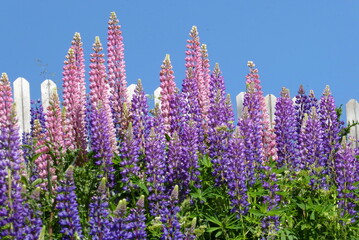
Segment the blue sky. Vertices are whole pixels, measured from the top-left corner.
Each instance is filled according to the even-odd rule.
[[[281,0],[252,0],[248,1],[174,0],[134,0],[94,1],[64,0],[58,1],[42,0],[4,1],[0,2],[0,43],[2,47],[0,58],[0,72],[7,72],[12,82],[18,77],[25,77],[31,84],[31,98],[35,99],[40,97],[39,86],[44,79],[50,78],[61,86],[62,65],[74,33],[80,32],[83,40],[87,66],[94,37],[99,35],[102,42],[106,46],[107,24],[110,13],[115,10],[122,26],[124,41],[128,84],[135,83],[141,78],[146,92],[151,94],[159,85],[159,70],[166,52],[170,54],[175,73],[177,86],[181,85],[185,70],[184,66],[185,46],[189,31],[194,24],[198,27],[201,42],[207,44],[212,68],[217,61],[220,65],[226,82],[227,91],[231,94],[233,103],[237,94],[245,89],[245,76],[248,71],[246,64],[248,60],[254,61],[259,70],[265,94],[272,93],[278,96],[282,87],[290,88],[292,98],[296,93],[301,83],[306,90],[313,89],[319,98],[326,85],[330,85],[337,104],[345,104],[351,98],[359,99],[359,1],[353,0],[338,1],[326,0],[303,0],[299,1]],[[46,69],[45,75],[40,73]]]

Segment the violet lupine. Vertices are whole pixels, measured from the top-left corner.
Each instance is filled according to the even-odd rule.
[[[124,117],[123,106],[126,102],[127,106],[129,103],[128,99],[127,86],[125,65],[124,56],[124,47],[122,34],[121,27],[118,20],[115,12],[112,12],[108,23],[107,52],[108,52],[107,56],[108,80],[111,95],[110,102],[112,109],[114,124],[116,128],[116,134],[118,139],[122,139],[123,135],[126,130],[128,125]]]
[[[258,73],[258,69],[254,68],[255,64],[251,61],[246,64],[250,69],[250,73],[246,77],[247,93],[246,91],[245,99],[243,105],[248,107],[249,115],[258,125],[260,132],[262,144],[263,156],[263,161],[268,161],[271,157],[273,160],[277,160],[276,138],[273,130],[270,126],[270,122],[264,97]]]
[[[299,152],[301,160],[301,164],[302,168],[310,170],[316,168],[321,167],[325,167],[325,160],[326,156],[323,153],[323,132],[320,120],[315,107],[312,108],[308,116],[307,112],[303,117],[301,127],[301,131],[299,137]]]
[[[256,169],[260,169],[264,160],[263,139],[263,113],[261,104],[262,100],[262,94],[259,87],[260,80],[259,82],[258,70],[253,68],[255,66],[251,61],[247,64],[250,68],[250,73],[246,77],[246,83],[247,87],[246,92],[244,96],[243,108],[246,108],[247,114],[246,118],[243,124],[244,129],[242,129],[246,137],[251,135],[251,139],[246,143],[245,142],[246,149],[252,149],[253,153],[250,154],[251,158],[250,162],[253,164]]]
[[[109,186],[114,187],[114,169],[112,160],[113,156],[113,152],[110,131],[109,126],[108,124],[109,120],[106,109],[102,106],[98,104],[98,108],[92,108],[90,115],[90,142],[91,148],[94,153],[95,165],[101,166],[101,170],[104,177],[108,179]]]
[[[347,144],[344,138],[338,151],[336,152],[334,161],[335,181],[337,187],[338,197],[338,206],[342,209],[341,216],[347,213],[348,214],[353,217],[352,221],[354,222],[357,217],[357,207],[356,203],[358,199],[354,192],[358,188],[355,184],[357,181],[357,176],[358,162],[354,154],[354,151],[350,144]]]
[[[111,229],[112,234],[115,240],[123,240],[127,239],[127,235],[126,226],[125,220],[127,211],[127,204],[126,199],[122,199],[124,200],[120,200],[114,212],[114,216],[112,222],[113,223]]]
[[[31,117],[30,121],[31,129],[33,129],[35,119],[39,120],[41,126],[44,131],[46,128],[46,119],[40,98],[36,102],[33,100],[31,100],[31,106],[32,104],[30,111]]]
[[[327,162],[326,164],[327,174],[333,174],[329,171],[333,171],[334,168],[335,154],[338,150],[340,146],[340,138],[339,134],[341,126],[341,124],[337,118],[335,102],[330,90],[329,86],[326,87],[320,100],[318,108],[318,113],[324,133],[323,140],[324,147],[323,154],[326,156]]]
[[[79,164],[85,161],[87,145],[86,138],[87,138],[85,129],[86,129],[85,117],[86,105],[86,98],[85,75],[84,57],[80,33],[75,33],[72,41],[72,45],[69,50],[64,62],[63,73],[63,105],[66,109],[66,117],[68,121],[67,125],[69,133],[65,135],[67,136],[66,143],[72,143],[69,147],[71,149],[80,149],[80,155],[78,161]]]
[[[162,205],[166,198],[165,192],[165,188],[166,178],[165,179],[166,169],[165,154],[166,148],[163,130],[161,126],[156,126],[156,128],[152,128],[150,134],[146,140],[145,151],[146,172],[149,194],[148,200],[149,202],[150,212],[152,216],[158,216]]]
[[[78,239],[75,237],[83,238],[82,233],[82,228],[80,223],[80,219],[78,209],[77,197],[75,192],[76,188],[74,181],[73,173],[74,169],[72,165],[66,170],[64,179],[60,181],[60,183],[57,189],[57,193],[56,198],[57,202],[56,207],[59,211],[58,215],[59,219],[59,223],[61,226],[60,232],[63,234],[62,239],[66,239],[73,240]]]
[[[180,240],[184,238],[184,236],[181,231],[180,228],[181,228],[177,215],[180,210],[179,206],[178,205],[179,203],[178,198],[179,190],[177,184],[172,191],[172,192],[167,202],[165,203],[160,212],[161,216],[162,227],[162,231],[163,233],[160,239],[163,240]]]
[[[136,204],[136,207],[131,209],[130,211],[130,215],[126,218],[126,229],[128,233],[126,239],[131,240],[143,240],[147,239],[146,226],[145,220],[146,221],[144,205],[144,197],[142,194]]]
[[[124,138],[120,145],[120,149],[119,154],[122,160],[120,163],[120,168],[121,180],[124,184],[123,191],[128,191],[132,188],[136,187],[132,180],[140,175],[139,159],[140,149],[138,144],[138,140],[134,137],[133,130],[131,122],[124,134]]]
[[[161,84],[160,85],[161,91],[160,95],[161,101],[161,113],[166,134],[167,133],[169,133],[170,129],[171,121],[172,121],[170,113],[170,102],[173,97],[174,99],[175,90],[176,92],[176,85],[174,79],[175,78],[173,74],[172,65],[170,59],[170,55],[166,53],[166,56],[161,67],[160,76],[160,80]]]
[[[296,121],[296,112],[294,108],[293,103],[289,95],[289,90],[285,88],[282,88],[281,95],[277,100],[275,108],[275,129],[277,148],[277,153],[278,157],[277,164],[278,168],[285,166],[291,169],[298,169],[300,166],[300,160],[298,156],[298,137]]]
[[[29,217],[27,214],[28,212],[25,205],[24,206],[21,193],[20,176],[24,163],[21,151],[20,144],[19,128],[16,117],[15,109],[13,105],[13,102],[10,83],[6,74],[4,72],[0,78],[0,159],[0,181],[1,185],[0,200],[0,236],[6,239],[7,236],[16,239],[24,239],[26,232],[26,222]]]
[[[140,151],[142,154],[145,150],[145,140],[148,135],[151,128],[150,118],[148,114],[147,98],[143,89],[141,80],[138,81],[132,100],[130,114],[131,112],[131,117],[132,123],[134,140],[137,142]]]
[[[100,183],[98,189],[97,193],[92,197],[89,207],[89,215],[90,233],[91,239],[96,240],[107,240],[112,239],[113,235],[110,230],[111,230],[111,224],[109,218],[109,212],[108,207],[109,207],[107,194],[106,187],[106,179],[102,178]]]
[[[228,186],[228,193],[231,199],[232,212],[237,213],[238,217],[247,213],[249,208],[249,205],[247,191],[247,186],[248,180],[246,174],[246,161],[244,141],[244,137],[241,133],[239,128],[237,127],[234,132],[232,137],[229,141],[227,151],[223,154],[225,155],[226,169],[226,179]]]
[[[106,134],[110,141],[109,143],[111,148],[113,152],[117,152],[117,148],[116,135],[112,118],[112,113],[110,105],[109,92],[109,87],[106,75],[106,68],[104,64],[104,55],[105,54],[101,53],[103,49],[99,37],[97,36],[93,45],[93,53],[91,54],[90,65],[90,69],[91,69],[89,73],[90,77],[90,106],[92,111],[95,111],[95,109],[103,109],[103,114],[105,118],[102,120],[102,124],[106,125],[107,130]]]
[[[184,232],[184,238],[182,239],[187,240],[195,240],[197,238],[194,232],[196,227],[197,222],[197,218],[195,216],[192,220],[190,228],[186,228]]]
[[[208,153],[214,165],[214,170],[213,174],[216,176],[216,180],[217,184],[221,183],[225,179],[223,173],[224,175],[225,165],[223,155],[227,150],[228,145],[227,142],[231,135],[232,130],[235,128],[233,123],[234,119],[233,112],[231,108],[230,99],[225,97],[225,91],[224,80],[218,65],[217,63],[211,76],[210,89],[210,107],[208,113],[208,130],[207,137],[206,141],[208,142]]]
[[[302,122],[303,124],[304,115],[309,113],[311,109],[309,97],[305,94],[305,89],[304,91],[303,85],[300,85],[300,89],[299,87],[298,93],[295,98],[296,119],[297,123],[297,133],[300,134],[301,130]]]

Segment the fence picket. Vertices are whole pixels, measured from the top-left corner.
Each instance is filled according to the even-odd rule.
[[[236,96],[237,112],[238,118],[239,120],[242,116],[243,112],[243,105],[245,92],[241,92]]]
[[[49,101],[54,90],[55,92],[57,87],[55,83],[51,80],[47,79],[48,80],[43,81],[41,85],[41,91],[42,107],[43,105],[44,112],[46,112],[49,105]]]
[[[162,89],[160,88],[162,87],[158,87],[154,92],[154,101],[155,107],[158,103],[160,108],[161,105],[160,94]]]
[[[347,122],[359,121],[359,103],[354,99],[352,99],[348,101],[346,105],[346,110]],[[359,134],[358,130],[359,130],[358,126],[356,126],[351,128],[349,135],[350,136],[356,140],[357,140],[358,140]],[[356,141],[355,146],[358,147],[358,145],[357,141]]]
[[[269,116],[270,123],[270,127],[272,128],[274,127],[274,123],[275,115],[274,116],[275,110],[275,106],[277,98],[272,94],[268,94],[267,96],[266,94],[265,100],[267,111],[267,112]]]
[[[127,88],[128,97],[128,101],[131,102],[134,94],[135,89],[137,85],[135,84],[130,84]]]
[[[13,83],[15,107],[19,123],[20,129],[20,134],[21,136],[23,132],[30,132],[30,89],[29,82],[24,78],[17,78]]]

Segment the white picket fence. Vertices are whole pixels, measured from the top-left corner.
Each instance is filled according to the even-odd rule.
[[[20,128],[20,133],[30,131],[30,87],[29,83],[26,79],[22,78],[17,78],[13,84],[14,94],[14,98],[17,114],[19,120]],[[51,80],[44,80],[41,85],[41,98],[44,110],[46,110],[49,105],[50,94],[51,95],[53,91],[57,91],[56,84]],[[345,112],[346,110],[346,120],[350,122],[355,121],[359,121],[359,103],[354,99],[352,99],[347,102]],[[270,120],[271,126],[273,128],[275,107],[277,97],[271,94],[268,94],[265,98],[266,105]],[[240,92],[236,97],[236,102],[237,112],[238,118],[242,117],[244,96],[245,92]],[[351,129],[350,135],[354,140],[359,140],[359,126],[356,126]],[[159,86],[154,92],[154,104],[160,104],[160,92],[161,90]],[[128,92],[129,100],[131,100],[135,89],[137,84],[132,84],[128,86]]]

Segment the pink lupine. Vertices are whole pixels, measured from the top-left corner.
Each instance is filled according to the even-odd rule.
[[[75,148],[80,149],[80,161],[83,161],[85,157],[85,152],[87,147],[85,125],[86,127],[85,118],[86,97],[85,78],[85,72],[83,51],[80,33],[75,33],[72,43],[72,45],[68,52],[68,54],[64,63],[63,74],[63,105],[66,109],[66,118],[70,120],[68,125],[70,133],[68,136],[72,138],[67,141],[74,143],[71,149]]]
[[[92,110],[97,110],[103,107],[106,113],[107,125],[109,130],[109,134],[111,145],[112,150],[115,151],[117,150],[116,141],[116,136],[113,121],[111,121],[112,117],[112,113],[110,105],[109,92],[109,87],[106,75],[106,68],[104,64],[105,61],[104,54],[100,52],[103,50],[99,37],[96,37],[93,46],[93,51],[94,51],[91,55],[90,65],[90,69],[91,69],[89,73],[90,77],[90,104]]]
[[[265,99],[263,95],[261,84],[258,73],[258,69],[254,68],[255,66],[253,62],[249,61],[248,65],[250,68],[250,73],[246,77],[246,85],[249,86],[250,84],[253,89],[253,93],[257,95],[259,102],[259,106],[261,118],[257,120],[259,120],[262,127],[261,133],[262,137],[263,151],[264,160],[268,160],[270,157],[274,160],[278,159],[277,158],[276,149],[276,144],[274,130],[270,128],[269,116],[267,112],[267,108],[265,103]]]
[[[201,59],[203,75],[198,79],[199,93],[199,98],[200,106],[202,114],[205,118],[206,121],[207,119],[208,111],[210,104],[209,96],[210,94],[210,68],[207,49],[207,45],[202,43],[201,48]]]
[[[127,89],[126,74],[125,68],[124,53],[124,47],[122,34],[121,27],[117,18],[115,12],[112,12],[108,23],[108,38],[107,47],[108,55],[107,53],[108,61],[107,59],[108,77],[108,83],[110,90],[111,95],[110,99],[113,115],[114,124],[116,128],[117,133],[116,134],[119,139],[122,139],[123,134],[127,127],[126,120],[123,107],[125,103],[129,105]]]
[[[62,113],[58,96],[56,89],[51,94],[46,114],[46,119],[47,137],[52,145],[52,149],[58,158],[65,149],[66,151],[66,147],[64,139],[64,133],[63,131],[64,129],[62,117]]]
[[[170,60],[170,56],[168,53],[165,58],[161,67],[160,75],[160,79],[161,85],[160,83],[161,91],[160,95],[161,97],[161,113],[166,133],[167,132],[168,132],[170,128],[171,120],[170,109],[170,105],[171,99],[175,97],[174,96],[176,89],[176,85],[174,79],[175,78],[173,74],[172,65]]]
[[[34,120],[34,128],[32,133],[34,142],[34,146],[36,146],[35,153],[41,155],[34,161],[37,167],[37,172],[39,177],[45,181],[40,186],[44,188],[48,187],[52,191],[56,182],[57,178],[53,164],[53,160],[50,154],[47,153],[51,150],[48,146],[49,143],[48,132],[43,130],[38,119]],[[48,179],[51,179],[51,186],[48,185]]]
[[[9,117],[12,109],[13,103],[11,89],[11,87],[9,83],[8,78],[6,73],[2,73],[1,80],[2,80],[1,83],[0,88],[1,86],[1,93],[0,112],[0,126],[4,126],[4,125],[8,124],[8,115]]]

